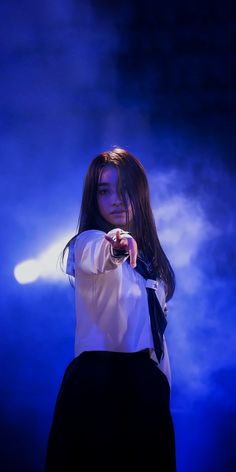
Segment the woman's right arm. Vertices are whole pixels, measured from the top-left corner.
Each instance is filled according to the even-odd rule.
[[[128,258],[130,253],[126,252],[118,257],[113,255],[111,242],[105,237],[114,238],[118,228],[107,233],[97,230],[90,230],[80,233],[76,239],[74,248],[75,266],[76,270],[85,272],[88,274],[97,274],[116,269],[117,267]]]

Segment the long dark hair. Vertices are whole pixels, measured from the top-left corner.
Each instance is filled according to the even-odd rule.
[[[88,169],[85,179],[80,213],[75,235],[67,243],[62,252],[62,263],[64,260],[65,254],[70,244],[81,232],[92,229],[97,229],[106,232],[114,228],[111,224],[104,220],[100,214],[98,207],[97,200],[98,183],[101,173],[105,166],[115,166],[118,172],[119,191],[125,206],[127,215],[125,229],[131,232],[137,243],[139,250],[152,265],[154,277],[159,277],[165,282],[167,299],[168,300],[172,297],[175,287],[175,276],[169,261],[162,248],[158,236],[154,218],[150,203],[150,194],[149,187],[145,171],[139,160],[126,150],[117,148],[101,153],[93,159]],[[132,208],[133,218],[129,223],[126,199],[127,194]]]

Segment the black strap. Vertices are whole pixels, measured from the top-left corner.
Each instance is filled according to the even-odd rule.
[[[164,353],[163,340],[163,334],[167,325],[167,320],[165,315],[162,309],[154,289],[150,288],[146,288],[147,292],[150,319],[153,338],[155,352],[159,363]],[[144,261],[139,257],[137,259],[137,264],[135,270],[147,280],[151,278],[150,274]]]
[[[167,320],[157,297],[154,289],[146,287],[148,300],[149,312],[152,333],[155,353],[159,363],[164,353],[163,335],[167,325]],[[135,268],[136,271],[147,280],[147,279],[151,279],[156,280],[152,270],[152,265],[147,263],[139,256],[137,258],[137,264]],[[128,252],[124,250],[119,250],[113,249],[113,256],[118,258],[122,256],[128,255]],[[129,264],[130,260],[128,257],[127,261]]]

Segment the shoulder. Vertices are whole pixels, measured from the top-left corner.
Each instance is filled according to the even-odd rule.
[[[74,248],[75,254],[79,252],[83,251],[87,248],[91,248],[91,250],[93,246],[101,245],[105,240],[106,242],[105,235],[106,233],[102,231],[98,230],[86,230],[77,235],[74,242]]]
[[[76,246],[78,244],[100,239],[104,238],[104,237],[106,233],[102,231],[98,230],[86,230],[77,235],[75,242]]]
[[[95,229],[87,230],[84,231],[77,235],[75,239],[75,244],[77,244],[89,242],[102,240],[106,234],[114,238],[118,229],[120,231],[122,236],[129,236],[129,233],[120,229],[121,228],[115,228],[106,233],[103,231]]]

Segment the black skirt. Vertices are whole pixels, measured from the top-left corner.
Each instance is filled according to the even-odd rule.
[[[74,472],[91,468],[113,471],[121,466],[124,471],[128,465],[132,470],[140,470],[141,464],[145,465],[143,471],[151,464],[154,470],[162,472],[172,472],[176,471],[175,460],[175,444],[174,429],[169,406],[170,396],[169,382],[154,361],[150,359],[148,350],[135,353],[121,353],[102,351],[96,351],[84,352],[74,359],[67,367],[57,399],[49,437],[46,457],[45,472]]]

